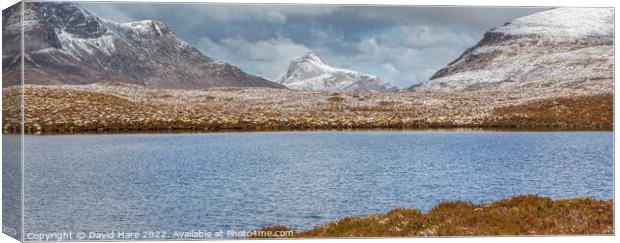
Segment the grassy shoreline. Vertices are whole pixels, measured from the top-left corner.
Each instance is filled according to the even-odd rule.
[[[613,200],[600,200],[589,198],[554,199],[533,195],[519,195],[511,198],[499,200],[488,204],[474,204],[460,201],[439,203],[429,211],[424,213],[416,209],[399,208],[386,213],[373,214],[365,217],[347,217],[308,230],[294,233],[293,237],[300,238],[380,237],[460,236],[499,236],[522,235],[613,235]],[[257,231],[271,233],[295,230],[285,226],[273,226],[262,228]]]
[[[243,131],[367,130],[384,129],[411,130],[442,129],[507,129],[530,130],[551,129],[564,130],[613,130],[613,93],[580,93],[574,90],[559,97],[548,95],[532,97],[518,93],[504,93],[490,92],[443,94],[404,92],[398,93],[352,94],[299,92],[267,89],[161,90],[156,90],[124,85],[99,84],[86,86],[29,86],[25,88],[24,101],[24,131],[29,134],[109,133],[191,131],[196,132]],[[3,89],[3,133],[20,133],[20,89]]]
[[[257,130],[211,130],[189,129],[154,129],[150,130],[146,129],[124,130],[108,130],[98,131],[94,130],[78,131],[71,132],[67,131],[31,132],[25,132],[26,135],[38,135],[42,136],[65,135],[113,135],[136,134],[205,134],[228,133],[250,133],[273,132],[426,132],[440,131],[483,132],[613,132],[613,127],[597,128],[565,128],[543,127],[528,127],[524,128],[506,127],[429,127],[425,128],[359,128],[337,129],[301,129]],[[19,132],[12,131],[6,132],[5,130],[4,135],[19,135]]]

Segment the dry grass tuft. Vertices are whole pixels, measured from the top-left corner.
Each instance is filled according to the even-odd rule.
[[[332,96],[328,98],[327,97],[327,101],[332,102],[342,102],[346,99],[345,98],[338,96]]]
[[[452,202],[442,202],[425,214],[415,209],[396,209],[384,214],[375,214],[365,217],[346,217],[340,220],[316,227],[314,229],[296,233],[294,237],[304,238],[319,237],[381,237],[426,236],[459,236],[504,235],[552,235],[613,234],[613,200],[597,200],[589,198],[580,198],[552,200],[551,198],[532,195],[521,195],[506,199],[487,204],[474,204],[460,201]]]
[[[574,128],[609,128],[613,127],[613,94],[600,94],[591,96],[567,97],[549,100],[544,100],[521,105],[504,107],[497,109],[494,116],[487,119],[486,124],[489,126],[508,127],[506,126],[519,127],[551,127]]]

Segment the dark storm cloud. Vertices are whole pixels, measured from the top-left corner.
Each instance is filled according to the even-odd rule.
[[[274,4],[270,5],[244,4],[171,4],[139,3],[79,3],[84,7],[102,17],[119,22],[128,22],[149,19],[159,20],[169,26],[182,38],[213,58],[235,64],[250,72],[274,79],[285,71],[290,60],[310,50],[316,50],[326,62],[333,66],[352,69],[378,76],[399,86],[404,87],[426,80],[436,71],[457,57],[467,48],[475,44],[482,36],[485,31],[521,16],[544,10],[544,8],[444,7],[369,6],[301,5]]]

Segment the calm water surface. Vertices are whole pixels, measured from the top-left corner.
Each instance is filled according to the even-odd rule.
[[[26,232],[89,231],[134,231],[151,230],[178,231],[201,230],[248,230],[276,224],[292,226],[297,229],[305,229],[346,216],[384,212],[397,207],[407,207],[427,210],[442,200],[464,200],[480,203],[526,193],[545,195],[555,198],[586,196],[604,199],[613,199],[613,132],[416,132],[400,131],[395,132],[280,132],[258,133],[88,135],[48,136],[26,136],[25,143],[25,222]]]

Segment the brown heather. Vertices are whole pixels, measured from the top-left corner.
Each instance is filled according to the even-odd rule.
[[[530,195],[520,195],[507,199],[501,200],[488,204],[474,204],[466,202],[443,202],[438,204],[427,213],[423,213],[415,209],[396,209],[384,214],[375,214],[364,217],[346,217],[340,220],[316,227],[307,231],[297,232],[294,237],[302,238],[325,237],[395,237],[418,236],[482,236],[505,235],[586,235],[595,234],[610,235],[614,234],[613,225],[613,200],[596,200],[589,198],[559,199],[555,200],[545,197]],[[276,230],[278,231],[293,230],[287,227],[279,226],[275,228],[268,227],[259,230],[264,231]]]
[[[311,130],[320,129],[403,129],[458,128],[605,129],[610,131],[613,127],[613,94],[604,91],[571,88],[543,90],[533,96],[527,92],[500,92],[426,93],[406,92],[350,94],[307,92],[265,88],[218,88],[203,90],[154,89],[133,85],[114,83],[102,83],[87,85],[26,85],[25,90],[25,132],[31,133],[116,132],[143,131],[231,131]],[[3,132],[10,133],[19,131],[19,87],[3,88]]]
[[[613,95],[609,94],[601,94],[597,95],[576,97],[565,97],[538,101],[523,105],[509,106],[496,109],[494,116],[486,120],[484,124],[491,127],[495,126],[500,127],[547,127],[570,128],[574,127],[579,128],[587,127],[598,128],[610,128],[613,123]]]

